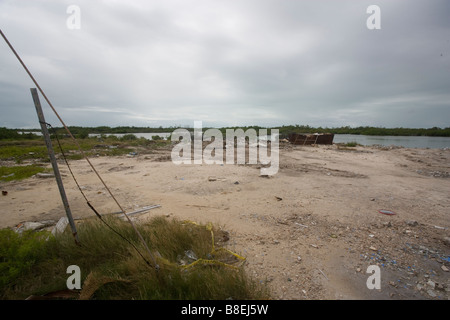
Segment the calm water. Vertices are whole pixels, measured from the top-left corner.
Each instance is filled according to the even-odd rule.
[[[450,148],[450,137],[437,137],[415,136],[369,136],[361,135],[339,134],[335,134],[333,142],[335,143],[339,143],[358,142],[356,143],[366,146],[375,145],[392,146],[390,145],[400,146],[408,148]]]

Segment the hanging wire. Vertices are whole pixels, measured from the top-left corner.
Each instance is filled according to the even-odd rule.
[[[159,266],[156,261],[148,246],[146,242],[134,224],[113,194],[91,162],[82,149],[80,145],[71,132],[56,110],[39,85],[27,67],[18,54],[1,29],[0,28],[0,33],[3,38],[10,48],[25,70],[38,89],[61,123],[69,135],[75,143],[77,147],[81,153],[83,157],[88,163],[96,175],[117,205],[124,214],[128,221],[132,226],[138,236],[144,245],[146,249],[152,260],[155,269],[159,270]]]
[[[45,125],[50,129],[51,129],[55,137],[63,158],[68,168],[70,173],[80,192],[86,201],[86,202],[89,207],[95,214],[100,220],[103,223],[112,231],[120,237],[131,245],[143,259],[147,265],[151,266],[150,262],[149,262],[135,245],[128,239],[115,229],[107,222],[103,219],[102,215],[98,212],[88,199],[86,195],[81,187],[78,182],[73,172],[65,154],[57,133],[55,129],[51,124],[47,123],[42,123]]]

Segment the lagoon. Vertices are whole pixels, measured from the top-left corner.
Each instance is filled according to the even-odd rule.
[[[376,145],[389,146],[399,146],[407,148],[426,148],[435,149],[450,148],[450,137],[441,137],[419,136],[371,136],[363,135],[341,134],[335,134],[333,143],[342,143],[355,142],[361,145],[366,146]]]

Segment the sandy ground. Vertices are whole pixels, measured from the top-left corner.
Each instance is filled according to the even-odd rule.
[[[259,281],[268,283],[274,299],[449,299],[450,293],[450,237],[450,150],[361,147],[341,149],[336,146],[294,146],[283,143],[280,148],[280,170],[275,176],[261,177],[258,165],[176,165],[170,162],[170,149],[129,157],[103,157],[90,159],[119,202],[128,212],[150,205],[161,205],[138,217],[142,219],[157,215],[193,220],[200,223],[211,222],[229,232],[227,247],[246,257],[246,268],[249,274]],[[13,227],[25,221],[57,220],[65,214],[54,178],[32,178],[20,182],[0,183],[0,189],[9,193],[0,197],[0,227]],[[69,162],[87,197],[101,213],[116,212],[120,210],[103,187],[84,159]],[[60,167],[72,212],[75,218],[93,216],[63,162]],[[380,269],[381,289],[369,289],[366,282],[372,274],[366,272],[369,265],[378,265]],[[381,209],[394,211],[395,215],[380,214]]]

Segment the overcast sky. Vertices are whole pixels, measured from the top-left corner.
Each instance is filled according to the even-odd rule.
[[[193,127],[194,121],[203,121],[203,126],[236,126],[257,125],[269,127],[294,124],[329,127],[353,126],[412,127],[450,127],[450,0],[329,1],[273,0],[208,0],[78,1],[0,0],[0,28],[15,48],[67,125],[96,126],[116,126],[123,125],[152,127],[178,125]],[[35,86],[3,39],[0,38],[0,126],[15,128],[39,128],[30,90]],[[380,9],[380,29],[369,29],[367,7],[376,4]],[[56,126],[60,125],[41,96],[47,121]],[[70,4],[79,7],[79,19],[74,11],[66,12]]]

